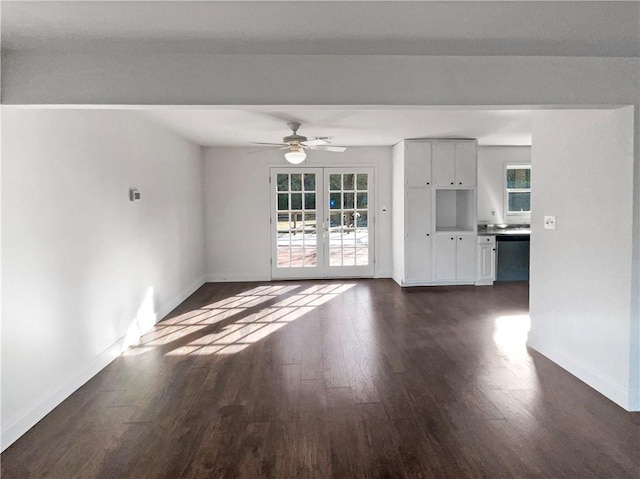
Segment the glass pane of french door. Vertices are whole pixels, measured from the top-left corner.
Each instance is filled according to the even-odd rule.
[[[374,272],[373,226],[370,222],[373,209],[373,168],[324,168],[325,187],[328,198],[326,205],[325,220],[328,225],[328,241],[325,241],[325,255],[327,259],[325,271],[328,276],[373,276]]]
[[[305,168],[284,168],[271,170],[272,210],[271,220],[272,224],[272,278],[304,278],[321,276],[323,254],[321,240],[318,236],[318,227],[322,225],[322,213],[318,214],[322,204],[322,170]]]
[[[272,168],[271,175],[272,214],[272,277],[280,279],[289,278],[314,278],[352,276],[373,276],[374,271],[373,256],[373,234],[369,235],[373,193],[373,168],[350,169],[339,168]]]

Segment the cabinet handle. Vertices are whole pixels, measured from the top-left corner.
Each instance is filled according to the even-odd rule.
[[[454,182],[451,182],[451,185],[454,185]]]
[[[491,250],[496,251],[496,249],[494,248]]]
[[[430,183],[428,182],[426,182],[426,185],[430,185]]]
[[[454,238],[452,237],[449,239],[454,240]]]
[[[462,182],[459,182],[459,185],[462,185]]]
[[[428,237],[431,235],[428,233],[425,235]]]
[[[459,237],[459,240],[462,240],[462,237]]]

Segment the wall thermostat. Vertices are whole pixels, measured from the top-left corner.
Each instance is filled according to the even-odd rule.
[[[129,195],[130,201],[137,201],[141,199],[141,195],[139,191],[137,189],[133,188],[132,187],[129,191]]]

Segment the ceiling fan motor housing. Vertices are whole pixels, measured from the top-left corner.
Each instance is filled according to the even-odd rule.
[[[300,128],[301,124],[297,122],[291,122],[287,124],[293,132],[293,134],[283,138],[283,143],[294,144],[298,144],[302,142],[307,141],[307,137],[297,134],[297,130]]]

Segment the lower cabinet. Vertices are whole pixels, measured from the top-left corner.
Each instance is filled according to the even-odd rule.
[[[405,212],[405,236],[404,240],[405,252],[405,281],[412,283],[422,283],[431,281],[432,259],[432,246],[430,225],[431,211],[431,189],[427,187],[407,187],[405,197],[406,201]]]
[[[425,233],[420,236],[408,236],[405,241],[405,247],[407,258],[411,259],[406,261],[405,270],[406,282],[427,282],[431,281],[431,240],[429,233]]]
[[[476,285],[492,285],[495,280],[496,270],[496,247],[495,236],[478,236],[477,245],[477,266]]]
[[[476,236],[471,234],[465,235],[452,234],[448,235],[438,234],[435,239],[435,281],[474,282],[476,277]]]

